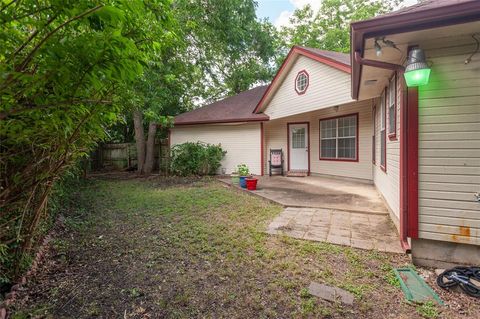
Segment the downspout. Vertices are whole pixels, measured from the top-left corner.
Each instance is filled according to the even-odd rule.
[[[407,162],[404,158],[407,153],[406,139],[407,133],[405,128],[407,118],[406,109],[407,103],[406,98],[406,94],[403,94],[400,112],[400,163],[400,221],[400,242],[403,249],[408,253],[410,253],[411,249],[410,245],[407,240],[408,236],[407,232],[408,200],[407,202],[408,187],[407,178],[408,180],[407,167],[406,168]],[[355,51],[354,57],[356,64],[391,70],[399,73],[402,78],[405,68],[403,65],[396,64],[380,61],[364,59],[359,51]],[[403,84],[402,86],[402,93],[403,91]]]

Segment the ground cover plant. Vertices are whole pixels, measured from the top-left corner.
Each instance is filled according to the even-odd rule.
[[[264,232],[267,224],[282,208],[224,185],[212,179],[191,178],[136,178],[131,175],[117,175],[113,178],[91,179],[77,189],[75,205],[65,219],[63,229],[56,238],[39,274],[26,286],[11,309],[15,318],[39,317],[60,318],[120,317],[125,318],[368,318],[474,318],[480,315],[479,307],[472,303],[467,305],[456,299],[464,313],[451,307],[439,307],[429,304],[423,307],[407,304],[392,274],[392,267],[408,266],[409,260],[406,256],[354,249],[346,247],[268,235]],[[311,281],[342,287],[355,295],[354,307],[323,301],[309,295],[307,288]]]

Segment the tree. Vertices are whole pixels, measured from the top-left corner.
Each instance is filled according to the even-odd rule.
[[[292,46],[297,45],[312,47],[320,49],[349,53],[350,49],[350,32],[349,27],[351,22],[368,19],[377,15],[389,12],[395,7],[404,0],[323,0],[320,8],[318,12],[314,12],[309,5],[295,11],[290,19],[290,25],[282,27],[280,31],[280,50],[283,54],[281,61]]]
[[[12,270],[18,271],[19,259],[30,251],[35,241],[38,227],[47,215],[49,199],[58,180],[102,139],[106,136],[105,129],[117,121],[124,108],[120,102],[124,89],[132,85],[155,54],[175,36],[170,0],[82,0],[43,0],[2,0],[0,6],[0,139],[0,252],[8,251],[12,257],[0,265],[0,274],[12,275]]]
[[[138,166],[137,171],[142,174],[150,174],[153,168],[154,158],[154,142],[158,127],[167,127],[172,124],[170,117],[195,107],[195,102],[216,100],[221,97],[241,92],[249,88],[254,84],[270,80],[273,74],[273,57],[275,52],[272,37],[275,31],[271,23],[256,20],[255,3],[251,0],[213,0],[206,2],[199,0],[176,0],[173,15],[178,22],[177,37],[162,48],[149,65],[144,73],[129,92],[125,103],[133,109],[134,127]]]
[[[209,101],[216,100],[227,95],[235,94],[250,88],[255,84],[270,81],[274,73],[275,41],[275,29],[268,21],[258,21],[255,13],[256,3],[252,0],[212,0],[207,2],[200,0],[177,0],[177,18],[184,27],[184,32],[188,47],[186,57],[195,62],[198,82],[196,93],[200,94],[203,99]]]

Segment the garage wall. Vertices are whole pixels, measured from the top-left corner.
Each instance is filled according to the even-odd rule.
[[[474,193],[480,192],[480,59],[478,53],[468,65],[463,62],[475,48],[475,43],[469,35],[422,43],[422,48],[426,49],[427,59],[432,62],[431,78],[429,84],[419,89],[419,238],[480,245],[480,203],[475,201]]]
[[[287,131],[287,123],[292,122],[309,122],[310,128],[310,159],[311,173],[330,175],[368,180],[372,181],[372,153],[371,149],[372,115],[372,100],[358,102],[341,105],[337,108],[329,108],[265,122],[264,126],[265,144],[265,172],[268,173],[269,149],[282,149],[284,152],[285,164],[284,170],[288,170]],[[319,147],[320,142],[319,127],[319,123],[320,119],[350,114],[353,113],[358,113],[359,119],[359,162],[320,160]]]
[[[253,174],[261,175],[261,136],[260,123],[253,123],[251,124],[209,125],[198,125],[178,126],[171,129],[171,145],[180,144],[186,142],[195,142],[199,141],[211,144],[221,144],[222,148],[227,151],[227,153],[221,163],[222,165],[218,172],[221,173],[221,168],[225,168],[227,175],[235,170],[237,165],[243,163],[247,164]]]

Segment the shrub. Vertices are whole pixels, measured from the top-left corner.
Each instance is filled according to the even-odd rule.
[[[214,145],[201,142],[188,142],[176,145],[171,148],[171,168],[173,173],[180,176],[197,175],[214,175],[221,165],[220,162],[227,152],[222,149],[220,144],[218,145]]]
[[[249,173],[249,169],[247,165],[245,164],[240,164],[237,166],[237,170],[240,176],[248,176],[250,172]]]

